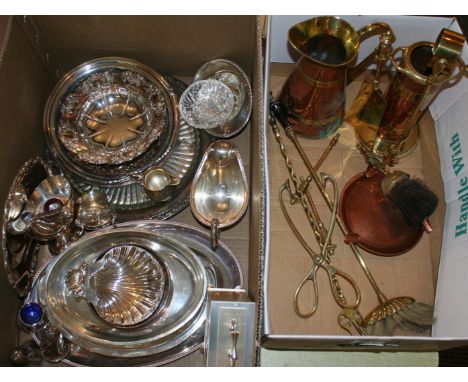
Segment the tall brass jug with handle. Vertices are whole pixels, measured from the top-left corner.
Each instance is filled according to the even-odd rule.
[[[371,160],[374,156],[386,165],[392,165],[399,159],[409,154],[418,142],[418,133],[417,122],[423,113],[442,89],[456,85],[462,77],[468,75],[468,70],[464,62],[461,58],[461,54],[465,41],[464,36],[456,32],[444,28],[440,33],[435,43],[424,41],[415,43],[408,47],[401,47],[395,50],[390,58],[396,72],[385,96],[386,107],[374,137],[368,137],[368,133],[358,125],[356,129],[357,137],[365,151],[371,151],[368,155]]]
[[[359,52],[360,43],[371,36],[386,34],[391,42],[395,41],[393,33],[387,24],[378,22],[368,25],[357,31],[347,22],[337,17],[325,16],[310,19],[295,25],[289,30],[288,40],[291,45],[300,55],[294,69],[283,87],[280,98],[288,107],[290,113],[289,121],[298,135],[317,139],[326,137],[334,133],[342,123],[344,115],[346,85],[359,75],[361,71],[370,65],[377,53],[377,49],[372,53],[357,66],[352,67]]]

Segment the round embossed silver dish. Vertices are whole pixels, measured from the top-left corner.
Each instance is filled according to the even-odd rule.
[[[161,138],[158,146],[160,153],[167,155],[167,149],[173,142],[177,132],[178,118],[177,102],[166,80],[154,70],[134,60],[116,57],[104,57],[84,63],[64,76],[54,89],[46,105],[44,117],[44,126],[49,146],[61,164],[74,169],[82,163],[96,165],[115,165],[130,161],[143,154],[153,143]]]
[[[47,318],[54,326],[58,327],[66,338],[86,351],[108,357],[132,358],[148,356],[166,352],[187,340],[203,325],[207,288],[207,278],[203,265],[198,258],[188,247],[176,240],[145,229],[133,228],[119,228],[93,232],[83,237],[68,248],[48,265],[44,274],[39,283],[37,293],[39,302],[44,308]],[[96,284],[93,288],[93,277],[99,269],[105,270],[100,262],[112,248],[117,248],[121,246],[131,246],[143,249],[146,257],[149,252],[162,267],[156,271],[160,275],[153,279],[145,277],[144,283],[154,283],[152,288],[156,293],[157,307],[148,310],[144,320],[142,315],[138,316],[133,325],[114,324],[109,318],[103,319],[102,315],[97,313],[95,300],[105,296],[96,292]],[[77,283],[72,282],[64,283],[65,278],[73,279],[69,272],[85,266],[90,270],[88,294],[77,289]],[[160,279],[162,270],[167,273],[164,282]],[[120,307],[120,314],[128,311]],[[83,286],[86,290],[86,276]],[[107,287],[112,287],[110,279]]]

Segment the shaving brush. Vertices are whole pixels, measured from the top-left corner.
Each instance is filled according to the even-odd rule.
[[[438,196],[431,190],[427,186],[422,180],[415,178],[411,179],[408,174],[398,171],[394,171],[385,177],[382,183],[382,187],[384,194],[388,196],[399,209],[411,225],[419,228],[422,224],[428,230],[427,218],[434,212],[438,204]]]

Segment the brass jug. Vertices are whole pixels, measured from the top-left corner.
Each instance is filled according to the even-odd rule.
[[[367,25],[358,31],[354,30],[349,23],[337,17],[325,16],[310,19],[295,25],[289,31],[288,40],[291,45],[300,55],[293,71],[283,87],[280,98],[288,107],[290,112],[289,121],[296,133],[306,137],[318,139],[326,137],[334,133],[342,123],[344,115],[346,85],[359,75],[373,60],[377,53],[377,49],[358,65],[351,69],[359,51],[360,43],[365,39],[377,34],[386,35],[391,44],[395,39],[393,33],[388,25],[380,22]]]
[[[363,134],[363,129],[356,129],[358,139],[364,147],[364,151],[371,150],[370,155],[387,165],[392,165],[399,159],[410,153],[418,141],[418,135],[417,122],[423,113],[438,94],[445,87],[455,85],[467,71],[465,64],[460,56],[465,40],[463,35],[444,28],[435,43],[423,41],[415,43],[408,47],[402,47],[395,50],[390,58],[396,73],[385,95],[385,109],[380,123],[377,129],[375,136],[370,139]],[[401,54],[400,58],[396,57]]]

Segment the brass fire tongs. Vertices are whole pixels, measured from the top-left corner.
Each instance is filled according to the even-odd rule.
[[[364,332],[363,317],[357,309],[361,300],[360,291],[355,281],[346,273],[338,269],[331,264],[331,258],[336,247],[331,241],[337,214],[338,200],[338,187],[334,178],[326,174],[321,174],[324,187],[328,181],[332,183],[334,191],[334,205],[330,224],[327,231],[323,224],[308,190],[309,183],[312,179],[309,175],[306,180],[299,180],[296,175],[290,159],[281,138],[280,132],[276,122],[275,116],[271,114],[270,123],[286,164],[290,178],[280,187],[280,203],[282,211],[291,229],[296,237],[313,261],[312,268],[296,289],[293,302],[294,309],[297,315],[302,318],[308,318],[314,315],[318,307],[319,293],[317,275],[318,269],[323,268],[326,272],[329,280],[332,293],[337,303],[342,309],[338,316],[338,324],[351,335],[353,327],[360,334]],[[308,221],[320,246],[320,253],[318,254],[311,249],[296,227],[287,210],[283,197],[285,190],[289,195],[289,201],[292,206],[299,201],[306,215]],[[305,314],[299,306],[299,296],[304,287],[311,282],[314,292],[314,300],[312,309]],[[344,279],[352,288],[356,298],[352,304],[348,303],[340,284],[339,278]],[[314,168],[318,168],[337,141],[338,137],[336,135]],[[294,192],[292,191],[290,181],[294,187]]]
[[[408,296],[401,296],[388,299],[379,287],[357,246],[354,243],[347,242],[376,295],[378,302],[378,306],[371,311],[364,319],[364,334],[371,335],[392,335],[397,327],[401,327],[408,330],[423,332],[431,327],[433,319],[433,307],[417,301],[413,298]],[[285,105],[277,101],[270,102],[270,107],[282,125],[286,135],[294,145],[307,168],[309,175],[316,185],[330,210],[333,210],[333,204],[313,166],[310,162],[299,141],[293,129],[289,124],[287,120],[287,112]],[[345,237],[349,234],[340,216],[336,214],[335,218],[338,225]],[[279,136],[279,130],[274,134]]]

